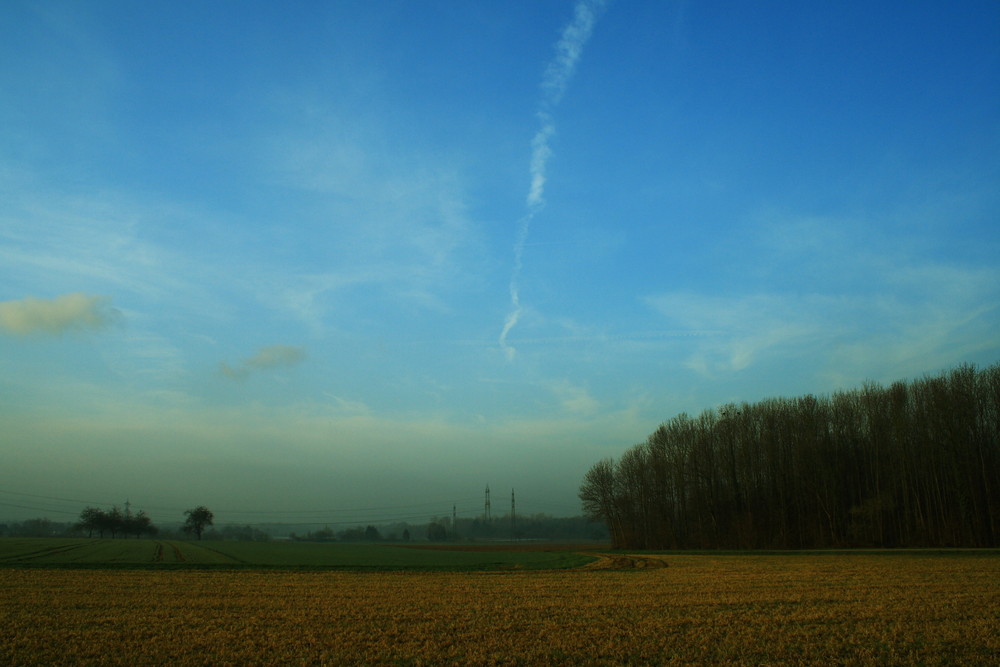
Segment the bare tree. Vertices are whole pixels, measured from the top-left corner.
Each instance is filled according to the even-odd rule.
[[[883,386],[869,381],[859,389],[822,396],[768,399],[755,404],[727,405],[692,418],[682,414],[661,425],[645,442],[626,450],[617,462],[604,458],[587,471],[579,494],[586,516],[606,523],[616,548],[792,548],[848,546],[909,547],[995,547],[1000,539],[1000,364],[981,371],[968,364],[938,376]]]
[[[586,473],[584,482],[579,491],[579,496],[583,504],[583,510],[588,519],[606,521],[612,538],[612,547],[618,547],[625,546],[616,493],[615,468],[613,460],[608,458],[598,462]]]
[[[89,537],[91,537],[93,532],[98,531],[100,537],[103,537],[104,526],[103,517],[104,513],[100,508],[88,507],[81,512],[79,521],[77,525],[79,529],[87,531]]]
[[[206,506],[199,506],[195,508],[187,510],[183,513],[187,516],[183,529],[187,534],[194,533],[197,539],[201,539],[205,527],[213,525],[214,515]]]

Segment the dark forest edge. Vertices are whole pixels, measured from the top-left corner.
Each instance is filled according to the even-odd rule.
[[[628,449],[617,461],[610,458],[599,461],[587,472],[579,493],[587,517],[607,523],[614,549],[664,550],[999,547],[1000,535],[1000,363],[982,370],[967,364],[936,376],[884,386],[869,381],[862,388],[819,397],[777,398],[707,410],[695,419],[683,413],[662,424],[647,440]]]

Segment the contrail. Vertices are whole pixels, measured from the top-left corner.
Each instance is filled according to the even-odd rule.
[[[590,37],[599,12],[604,4],[604,0],[580,0],[575,6],[573,19],[565,28],[555,47],[555,56],[547,65],[541,84],[541,97],[537,114],[539,127],[531,142],[532,150],[529,167],[530,185],[526,203],[526,214],[519,220],[517,235],[514,246],[514,260],[509,287],[512,309],[506,319],[499,338],[499,344],[510,361],[515,357],[516,349],[507,343],[507,336],[517,323],[522,312],[519,296],[519,279],[523,262],[523,253],[533,218],[544,206],[544,190],[546,179],[546,166],[552,152],[548,144],[555,130],[552,112],[563,96],[581,55],[584,46]]]

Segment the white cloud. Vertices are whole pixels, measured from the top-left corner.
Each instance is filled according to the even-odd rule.
[[[17,335],[46,334],[60,334],[73,331],[104,328],[117,318],[118,313],[109,306],[110,301],[109,297],[79,293],[69,293],[50,299],[43,299],[28,297],[18,300],[0,302],[0,330]]]
[[[290,365],[297,364],[305,358],[305,351],[301,346],[279,345],[272,345],[260,348],[253,356],[244,361],[246,365],[255,368],[269,368],[277,366]]]
[[[589,392],[585,387],[574,384],[568,381],[564,381],[551,384],[551,389],[564,409],[575,414],[585,415],[595,413],[600,409],[601,405]]]
[[[242,380],[254,371],[271,369],[279,367],[296,365],[305,359],[305,349],[300,346],[278,345],[260,347],[254,354],[238,363],[235,367],[223,362],[219,365],[220,373],[225,377],[236,380]]]
[[[332,401],[335,408],[335,412],[345,415],[370,415],[371,411],[370,407],[362,401],[358,401],[346,399],[328,392],[324,392],[324,395]]]

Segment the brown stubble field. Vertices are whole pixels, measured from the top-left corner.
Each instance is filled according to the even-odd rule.
[[[1000,560],[997,556],[914,554],[884,555],[661,555],[668,568],[601,569],[506,572],[324,572],[229,570],[0,569],[0,664],[652,664],[675,661],[707,663],[996,664],[1000,649]]]

